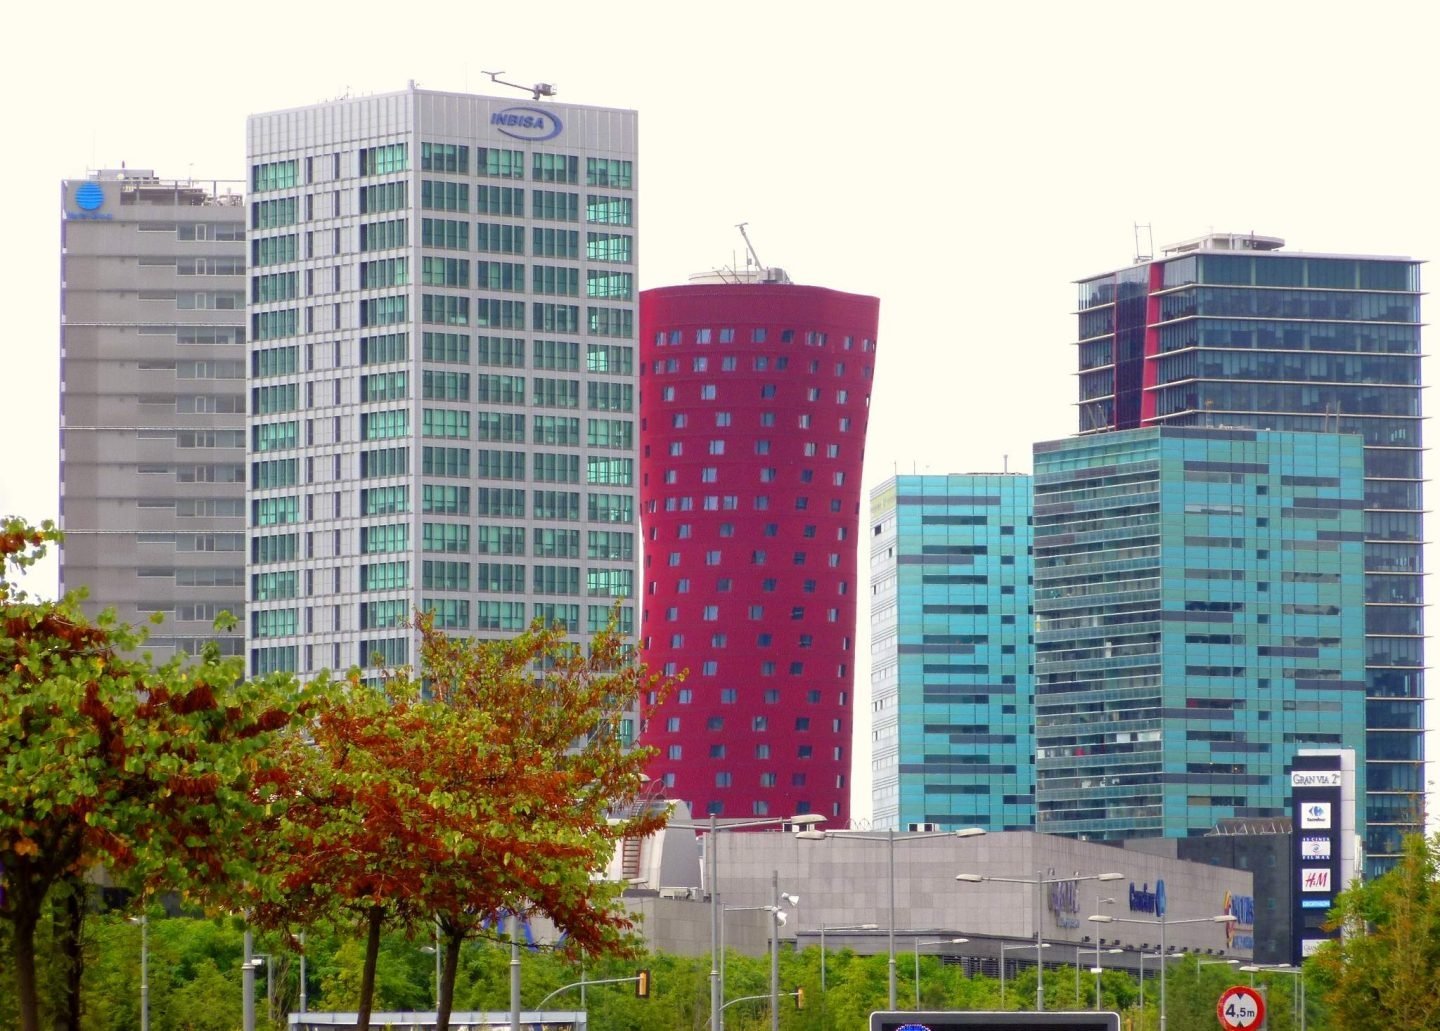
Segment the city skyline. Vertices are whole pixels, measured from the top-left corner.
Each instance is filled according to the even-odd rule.
[[[126,161],[170,176],[242,178],[244,114],[354,93],[395,91],[413,76],[426,88],[502,93],[479,68],[509,68],[510,81],[554,80],[564,101],[638,108],[649,227],[637,284],[645,289],[744,258],[735,223],[746,221],[762,259],[789,268],[796,280],[881,296],[880,342],[890,344],[876,383],[865,490],[897,471],[1025,470],[1030,443],[1073,433],[1073,279],[1135,253],[1134,221],[1153,224],[1149,249],[1214,228],[1283,234],[1294,248],[1429,257],[1440,253],[1440,212],[1405,188],[1407,168],[1422,167],[1428,149],[1411,124],[1423,98],[1434,94],[1421,45],[1438,12],[1410,4],[1403,34],[1386,18],[1356,23],[1340,5],[1244,10],[1244,32],[1221,13],[1204,19],[1135,5],[1054,10],[1036,26],[1023,11],[904,11],[882,23],[859,4],[766,11],[763,33],[733,12],[682,15],[672,39],[702,36],[713,53],[733,55],[734,71],[695,61],[692,46],[652,45],[643,61],[619,61],[579,33],[509,33],[500,57],[437,54],[430,31],[402,26],[387,34],[387,56],[375,58],[366,24],[334,25],[319,12],[287,11],[287,39],[326,38],[326,52],[307,62],[283,62],[261,79],[210,74],[204,88],[173,93],[173,54],[280,53],[269,30],[279,5],[222,26],[197,14],[193,37],[162,27],[125,25],[86,5],[34,14],[37,48],[4,71],[12,94],[40,91],[48,103],[16,106],[15,137],[35,140],[33,156],[4,170],[10,198],[54,197],[54,183]],[[13,295],[25,299],[11,372],[25,386],[12,413],[31,441],[0,483],[0,507],[39,519],[56,516],[56,288],[59,252],[52,211],[18,202],[12,229],[29,245],[10,264]],[[1151,174],[1118,170],[1098,141],[1130,121],[1164,127],[1183,111],[1187,138],[1214,143]],[[1320,162],[1312,146],[1334,139],[1338,125],[1362,125],[1386,150],[1331,146]],[[887,142],[864,161],[843,144],[852,133]],[[494,19],[480,12],[456,16],[455,38]],[[958,290],[986,299],[951,311],[942,302]],[[1168,43],[1163,70],[1150,55],[1156,38]],[[949,165],[951,182],[919,171]],[[1244,74],[1234,74],[1229,55],[1244,54]],[[816,176],[821,161],[843,172]]]

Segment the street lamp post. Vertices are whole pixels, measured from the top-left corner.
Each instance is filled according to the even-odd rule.
[[[254,975],[257,962],[253,953],[253,936],[247,925],[243,938],[242,973],[242,1031],[255,1031],[254,992]]]
[[[923,946],[967,943],[969,939],[961,937],[940,940],[922,941],[917,937],[914,943],[915,971],[914,976],[915,1006],[917,1013],[921,1008],[920,963],[920,949]]]
[[[1024,884],[1034,883],[1036,891],[1035,925],[1036,929],[1037,969],[1036,1011],[1044,1011],[1043,958],[1039,951],[1042,947],[1043,917],[1043,890],[1046,885],[1084,881],[1097,881],[1104,882],[1120,880],[1125,876],[1121,873],[1115,872],[1090,875],[1075,875],[1068,877],[1045,878],[1042,872],[1038,872],[1033,880],[974,874],[957,874],[955,880],[972,883],[988,882]]]
[[[1139,955],[1139,1005],[1142,1011],[1144,1007],[1144,987],[1145,983],[1144,964],[1146,958],[1158,958],[1163,962],[1169,959],[1180,958],[1181,954],[1164,954],[1160,952],[1148,953],[1141,951]]]
[[[131,918],[131,922],[139,924],[141,936],[141,948],[140,952],[141,966],[140,989],[140,1011],[141,1031],[149,1031],[149,998],[148,975],[148,917],[145,913],[140,916]]]
[[[1102,950],[1097,947],[1096,964],[1091,971],[1095,978],[1096,991],[1094,1009],[1098,1012],[1101,1008],[1102,980],[1103,966],[1101,957]],[[1102,951],[1107,954],[1122,954],[1126,950],[1119,948],[1110,948]]]
[[[820,959],[820,987],[823,996],[826,990],[826,951],[825,936],[827,931],[839,931],[878,930],[878,925],[874,923],[847,925],[826,925],[822,923],[819,928],[821,954]]]
[[[712,812],[707,824],[669,823],[669,829],[685,829],[706,832],[706,864],[708,868],[708,889],[710,897],[711,923],[711,969],[709,974],[711,1003],[710,1027],[716,1031],[723,1029],[720,970],[720,926],[721,916],[718,887],[718,862],[717,833],[786,825],[796,825],[811,827],[824,822],[825,817],[818,814],[797,814],[792,816],[749,821],[721,826],[716,813]]]
[[[1306,1031],[1306,1005],[1304,972],[1303,967],[1299,968],[1287,965],[1264,966],[1256,965],[1245,965],[1238,969],[1251,973],[1251,984],[1254,985],[1254,976],[1255,972],[1284,974],[1296,977],[1298,989],[1296,996],[1298,1002],[1299,1014],[1298,1023],[1299,1031]]]
[[[1101,980],[1101,971],[1102,967],[1101,954],[1101,944],[1100,935],[1096,934],[1096,958],[1094,972],[1095,977],[1096,1011],[1100,1010]],[[1095,913],[1100,914],[1100,907],[1105,904],[1114,904],[1115,898],[1104,898],[1097,890]],[[1077,1006],[1078,1004],[1078,990],[1077,992]]]
[[[1146,925],[1158,925],[1159,929],[1161,959],[1160,970],[1160,1004],[1159,1031],[1167,1031],[1166,993],[1166,969],[1164,959],[1167,953],[1166,938],[1167,923],[1171,925],[1213,923],[1229,924],[1238,920],[1233,914],[1224,914],[1215,916],[1172,921],[1167,921],[1163,909],[1156,919],[1128,918],[1097,914],[1089,918],[1092,922],[1105,923],[1119,922]]]
[[[777,871],[772,870],[771,940],[770,973],[771,1017],[771,1031],[779,1031],[779,969],[778,965],[779,947],[779,929],[785,922],[786,915],[781,908],[782,901],[793,906],[799,906],[799,896],[780,892]]]
[[[895,848],[897,841],[895,829],[890,827],[884,835],[857,833],[845,833],[839,836],[833,832],[811,830],[798,832],[795,837],[805,840],[824,840],[830,837],[842,836],[847,839],[886,842],[888,855],[889,909],[888,949],[888,999],[890,1011],[896,1010],[896,950],[895,943],[896,921],[895,890]],[[954,837],[963,838],[982,836],[987,832],[982,828],[971,827],[949,832],[923,832],[910,834],[898,841],[903,844],[930,838]]]
[[[1000,977],[1000,1003],[1002,1010],[1005,1006],[1006,990],[1006,965],[1005,954],[1007,950],[1014,951],[1018,949],[1028,949],[1037,947],[1027,942],[1014,945],[999,943],[1000,957],[999,971]],[[1038,948],[1046,949],[1051,947],[1051,943],[1042,943]]]
[[[799,896],[779,892],[776,902],[770,905],[752,906],[722,906],[719,940],[720,952],[719,982],[722,999],[721,1011],[722,1017],[721,1031],[723,1031],[723,1011],[731,1003],[723,1001],[725,978],[725,954],[724,915],[736,912],[765,912],[771,916],[771,975],[772,999],[778,999],[778,929],[785,924],[787,915],[784,911],[781,903],[798,906]],[[772,887],[778,892],[778,871],[772,879]]]

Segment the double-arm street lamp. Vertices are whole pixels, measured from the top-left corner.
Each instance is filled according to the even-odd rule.
[[[1095,964],[1091,971],[1095,979],[1095,1001],[1094,1008],[1097,1012],[1101,1010],[1102,975],[1103,971],[1102,954],[1121,954],[1126,950],[1119,948],[1111,948],[1102,950],[1097,940]],[[1077,1009],[1079,1005],[1078,984],[1077,986]],[[1077,946],[1077,963],[1079,951]]]
[[[1306,1025],[1305,982],[1303,969],[1287,965],[1264,966],[1260,965],[1245,965],[1238,969],[1252,974],[1252,985],[1254,972],[1273,973],[1290,975],[1296,978],[1298,986],[1297,998],[1299,1010],[1298,1026],[1300,1031],[1305,1031]]]
[[[969,939],[962,937],[947,939],[923,941],[917,937],[914,943],[915,969],[914,983],[915,1001],[915,1008],[917,1012],[921,1009],[920,957],[920,950],[921,946],[960,944],[966,943]]]
[[[971,827],[949,832],[924,832],[907,834],[904,838],[897,838],[895,830],[891,828],[884,835],[846,832],[836,833],[811,829],[797,832],[795,836],[803,840],[824,840],[828,837],[839,837],[848,840],[878,841],[887,843],[888,859],[889,903],[888,956],[888,1001],[890,1010],[896,1010],[896,963],[895,848],[897,844],[906,844],[930,838],[970,838],[984,835],[986,831],[982,828]]]
[[[1028,942],[1012,945],[1001,942],[999,946],[1000,959],[999,964],[1000,1009],[1005,1009],[1006,991],[1006,961],[1005,956],[1007,951],[1014,951],[1018,949],[1028,949],[1038,947]],[[1051,947],[1051,943],[1041,943],[1037,949],[1047,949]]]
[[[967,873],[957,874],[955,880],[971,883],[989,882],[1023,884],[1034,884],[1036,893],[1035,900],[1035,917],[1037,960],[1036,1011],[1044,1011],[1043,958],[1041,954],[1043,923],[1043,891],[1045,886],[1061,883],[1074,883],[1082,881],[1096,881],[1105,882],[1123,879],[1124,874],[1116,872],[1088,875],[1076,875],[1046,878],[1041,871],[1032,879],[1010,878]]]
[[[712,813],[707,824],[668,823],[667,828],[707,832],[705,854],[708,870],[706,887],[710,896],[711,924],[711,960],[710,980],[711,1012],[710,1027],[718,1031],[722,1026],[722,1009],[720,971],[720,917],[718,883],[718,858],[717,833],[787,825],[811,827],[824,822],[825,817],[818,814],[798,814],[786,817],[762,819],[719,825],[717,814]]]
[[[1145,925],[1158,925],[1160,950],[1162,957],[1160,968],[1160,1002],[1159,1031],[1166,1031],[1167,1025],[1166,998],[1166,970],[1164,959],[1167,952],[1166,941],[1166,926],[1173,925],[1213,923],[1226,924],[1237,922],[1237,917],[1231,914],[1171,921],[1167,921],[1164,910],[1155,919],[1129,918],[1097,914],[1088,918],[1091,922],[1106,923],[1118,922]]]

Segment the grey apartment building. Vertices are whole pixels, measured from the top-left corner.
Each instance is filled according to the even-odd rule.
[[[604,626],[617,605],[622,630],[634,632],[638,431],[635,414],[636,114],[628,111],[419,90],[408,90],[256,115],[248,123],[251,407],[248,423],[249,612],[246,647],[252,674],[415,661],[414,635],[402,625],[416,606],[434,613],[436,625],[458,634],[511,635],[537,619],[561,623],[578,638]]]
[[[157,660],[194,652],[206,641],[217,638],[224,653],[239,654],[244,643],[240,629],[217,635],[212,624],[221,610],[244,617],[245,278],[243,183],[161,179],[146,170],[121,168],[61,182],[61,376],[60,579],[62,590],[88,587],[87,612],[113,607],[125,622],[142,623],[157,611],[166,617],[147,642]]]

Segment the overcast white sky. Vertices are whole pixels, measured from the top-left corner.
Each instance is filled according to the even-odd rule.
[[[894,472],[1028,470],[1030,443],[1073,433],[1073,279],[1127,263],[1135,251],[1133,223],[1151,223],[1156,246],[1216,229],[1282,236],[1295,249],[1440,257],[1440,210],[1436,204],[1439,4],[1418,2],[946,2],[594,3],[281,3],[132,5],[73,0],[13,12],[0,82],[8,127],[0,178],[8,243],[0,253],[9,326],[3,354],[8,452],[0,469],[0,511],[40,519],[56,515],[59,180],[123,162],[171,177],[242,179],[246,113],[406,87],[494,93],[481,69],[506,70],[511,81],[556,83],[561,100],[641,111],[641,287],[671,284],[744,255],[735,223],[746,221],[760,257],[801,281],[880,296],[881,322],[866,488]],[[865,712],[865,687],[857,683],[857,714]],[[53,590],[53,569],[34,584]]]

